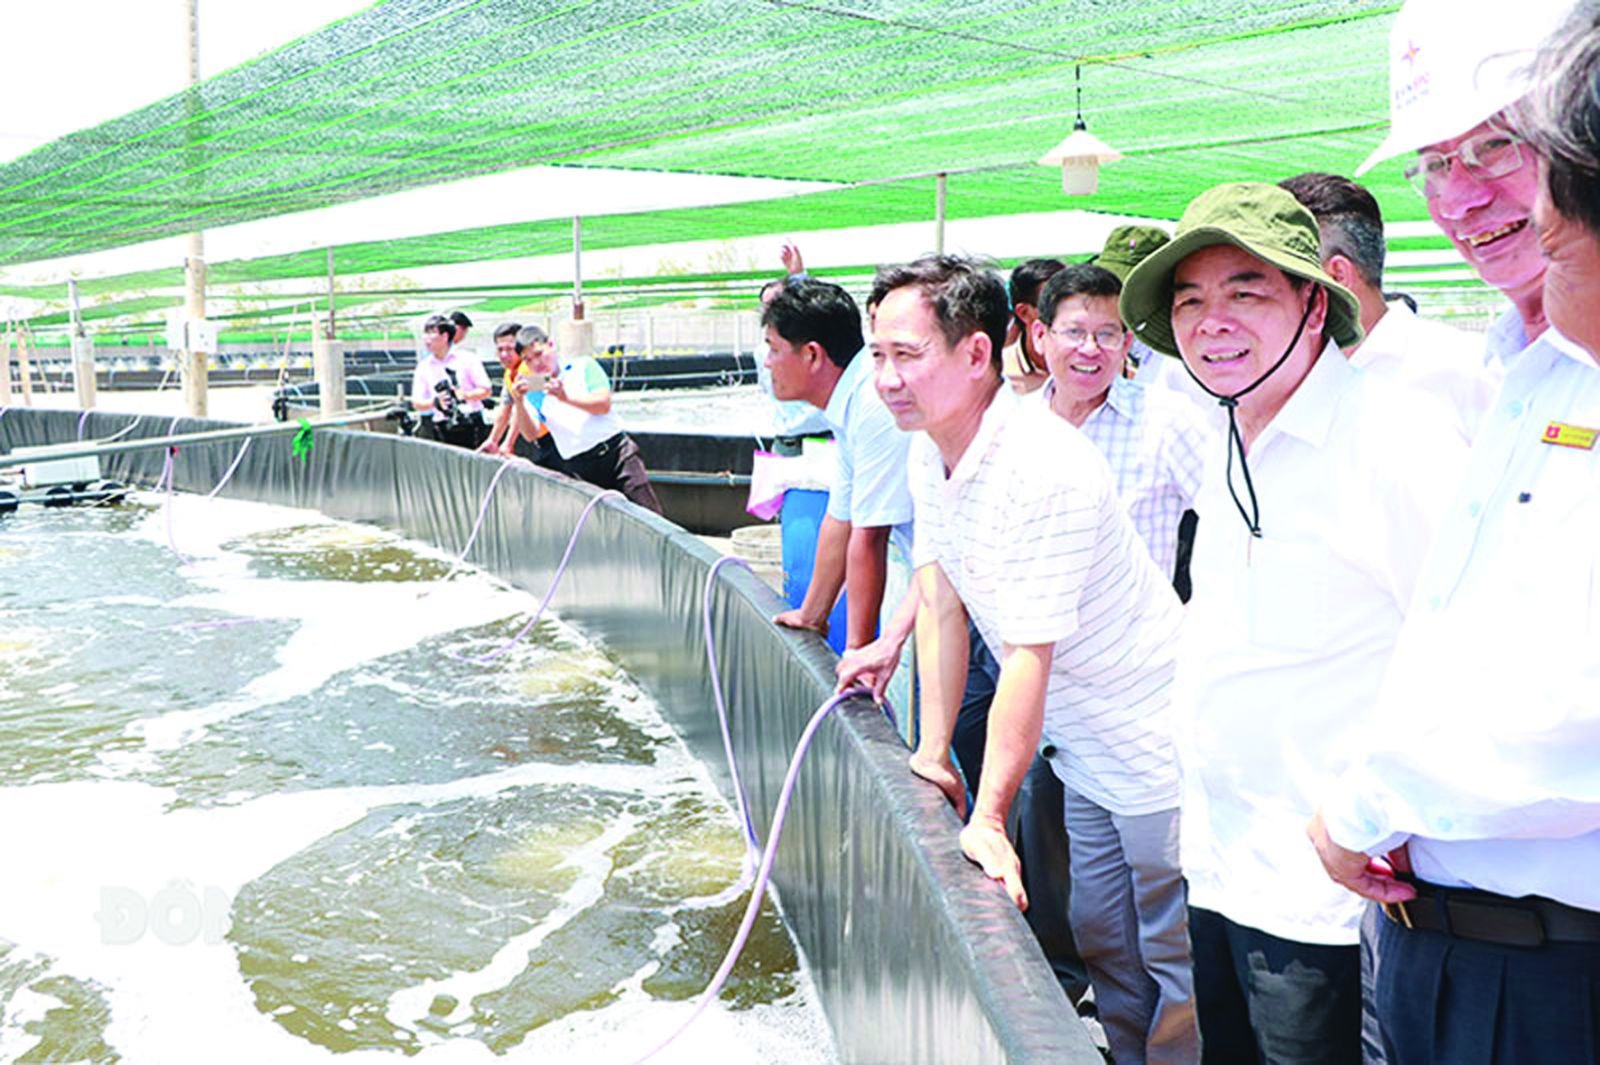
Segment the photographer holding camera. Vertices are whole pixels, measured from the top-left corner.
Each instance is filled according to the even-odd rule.
[[[433,315],[423,325],[423,340],[429,356],[419,360],[413,375],[411,395],[413,407],[420,412],[431,412],[431,416],[423,419],[424,435],[443,443],[476,449],[488,435],[488,427],[484,421],[482,400],[490,394],[491,387],[479,362],[452,349],[456,330],[453,322],[443,316]]]

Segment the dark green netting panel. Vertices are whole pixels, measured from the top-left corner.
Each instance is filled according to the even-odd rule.
[[[75,254],[541,163],[890,184],[706,212],[658,212],[585,223],[598,247],[924,219],[932,214],[931,180],[898,180],[952,171],[951,218],[1073,207],[1174,218],[1195,193],[1222,179],[1276,178],[1307,168],[1349,172],[1380,138],[1385,114],[1385,36],[1394,3],[1203,0],[1182,4],[1100,0],[859,0],[838,6],[771,0],[696,0],[645,7],[632,0],[530,5],[524,0],[390,0],[185,92],[0,166],[0,265]],[[339,250],[341,273],[488,258],[566,250],[565,221],[469,238],[459,234]],[[1080,63],[1090,128],[1130,157],[1104,173],[1100,196],[1065,204],[1052,171],[1031,164],[1069,130],[1075,73]],[[326,266],[322,251],[258,261],[217,282],[318,275]],[[1393,166],[1375,180],[1393,218],[1423,218],[1420,201],[1402,198]]]

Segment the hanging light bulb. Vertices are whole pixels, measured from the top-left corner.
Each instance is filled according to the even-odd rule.
[[[1121,161],[1123,155],[1088,132],[1081,108],[1081,64],[1076,68],[1078,109],[1072,133],[1037,162],[1041,165],[1062,167],[1062,191],[1067,195],[1092,195],[1097,191],[1099,165]]]

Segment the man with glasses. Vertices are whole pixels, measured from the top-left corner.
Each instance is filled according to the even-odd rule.
[[[1205,1061],[1219,1065],[1357,1065],[1360,1061],[1359,901],[1329,883],[1303,831],[1325,788],[1352,760],[1351,738],[1367,720],[1424,553],[1466,451],[1442,408],[1412,405],[1401,388],[1352,367],[1340,350],[1361,341],[1358,301],[1323,270],[1316,220],[1288,192],[1272,184],[1242,183],[1215,187],[1189,204],[1171,240],[1131,272],[1121,294],[1121,315],[1154,350],[1176,356],[1205,391],[1222,400],[1230,423],[1228,444],[1211,452],[1196,506],[1202,523],[1192,562],[1194,592],[1184,626],[1173,701],[1174,731],[1182,782],[1182,867],[1187,882],[1197,1008]]]
[[[1453,0],[1410,0],[1391,29],[1391,129],[1386,139],[1356,171],[1358,177],[1384,160],[1413,150],[1418,154],[1405,166],[1405,176],[1426,202],[1430,216],[1482,279],[1503,293],[1513,305],[1490,329],[1485,364],[1503,371],[1540,338],[1547,326],[1543,305],[1544,263],[1531,217],[1538,186],[1538,155],[1511,132],[1503,114],[1524,94],[1523,70],[1532,58],[1532,51],[1573,5],[1572,0],[1530,0],[1518,5],[1516,17],[1504,19],[1465,16]]]
[[[1035,348],[1041,352],[1051,375],[1038,396],[1053,411],[1084,432],[1108,460],[1120,497],[1142,539],[1163,574],[1174,575],[1179,522],[1185,510],[1192,508],[1198,492],[1210,435],[1196,410],[1171,389],[1148,388],[1124,373],[1134,337],[1123,325],[1117,308],[1123,285],[1116,275],[1098,265],[1077,264],[1056,273],[1043,288],[1032,330]]]
[[[1542,158],[1510,133],[1501,118],[1531,86],[1522,76],[1535,46],[1574,3],[1524,0],[1510,18],[1464,20],[1456,5],[1410,0],[1395,19],[1391,44],[1394,131],[1376,157],[1421,146],[1408,169],[1429,199],[1431,213],[1485,278],[1512,298],[1514,312],[1497,327],[1500,354],[1513,353],[1499,397],[1478,435],[1463,480],[1419,577],[1416,596],[1357,758],[1325,794],[1308,831],[1332,880],[1384,906],[1377,928],[1376,1011],[1383,1051],[1391,1065],[1443,1062],[1593,1062],[1600,1039],[1594,989],[1600,982],[1600,832],[1596,821],[1595,730],[1600,564],[1596,560],[1600,377],[1589,355],[1561,335],[1563,249],[1528,221],[1538,188],[1535,164],[1559,170],[1559,157]],[[1573,92],[1594,94],[1600,84],[1600,62],[1585,69],[1571,67],[1530,102],[1576,119]],[[1551,34],[1564,68],[1586,28],[1577,20]],[[1593,145],[1596,108],[1580,135]],[[1593,292],[1581,304],[1584,319],[1593,320]],[[1518,354],[1510,344],[1535,336]],[[1587,33],[1598,32],[1592,5]]]

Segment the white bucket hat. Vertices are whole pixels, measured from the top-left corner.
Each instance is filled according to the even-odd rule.
[[[1387,138],[1356,171],[1357,177],[1384,160],[1463,134],[1521,98],[1529,89],[1528,70],[1539,48],[1575,7],[1575,0],[1519,0],[1515,5],[1493,0],[1407,0],[1392,24],[1389,47],[1391,125]]]

